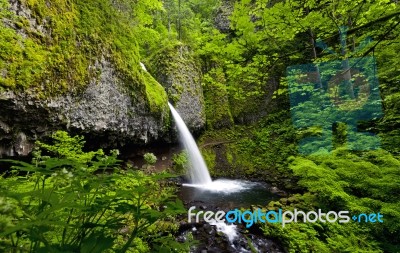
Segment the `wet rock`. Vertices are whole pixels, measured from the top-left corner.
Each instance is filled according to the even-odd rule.
[[[27,139],[26,135],[22,132],[21,132],[16,135],[15,145],[14,143],[15,152],[19,155],[21,156],[25,156],[29,154],[33,147],[33,144],[28,142]]]
[[[281,197],[284,197],[288,195],[285,191],[282,190],[275,186],[273,186],[269,188],[269,190],[270,192],[275,194]]]
[[[203,227],[203,229],[206,233],[210,235],[214,233],[215,235],[215,227],[211,226],[210,224],[206,223]]]
[[[206,252],[211,253],[215,252],[220,253],[252,252],[252,248],[255,248],[258,252],[281,253],[285,252],[277,243],[264,237],[262,230],[257,226],[253,226],[250,230],[240,227],[238,229],[238,236],[234,239],[231,242],[226,235],[220,231],[217,231],[216,226],[205,223],[200,224],[191,224],[196,225],[180,233],[177,237],[177,239],[182,240],[181,235],[188,235],[185,233],[192,233],[195,240],[199,241],[199,244],[194,247],[190,252],[197,253]],[[189,224],[182,224],[186,226]],[[253,233],[249,231],[255,231]],[[249,244],[250,241],[251,247]]]

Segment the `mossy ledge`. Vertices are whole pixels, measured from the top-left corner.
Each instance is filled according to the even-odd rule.
[[[0,55],[0,86],[2,90],[24,91],[28,90],[36,95],[39,99],[71,92],[79,92],[86,88],[91,81],[99,76],[98,69],[93,67],[100,57],[106,57],[112,64],[132,96],[146,96],[149,102],[151,112],[160,112],[165,110],[167,101],[165,91],[150,77],[141,70],[139,63],[139,50],[135,37],[135,19],[131,17],[135,5],[129,1],[118,1],[118,6],[111,1],[93,0],[89,1],[57,0],[50,1],[42,0],[0,0],[0,18],[4,21],[0,23],[0,42],[1,46]],[[158,92],[149,92],[150,89]]]
[[[53,130],[64,129],[91,137],[105,146],[118,146],[128,142],[143,144],[167,138],[170,121],[166,91],[152,76],[140,67],[139,47],[135,38],[139,20],[134,16],[136,3],[127,0],[113,1],[93,0],[89,1],[61,0],[48,1],[44,0],[0,0],[0,155],[26,154],[30,151],[32,142],[42,136],[48,136]]]

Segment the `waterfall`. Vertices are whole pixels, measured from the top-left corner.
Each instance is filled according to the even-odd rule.
[[[177,127],[179,135],[180,140],[183,144],[188,154],[189,163],[189,176],[192,184],[196,184],[201,185],[208,184],[212,183],[212,181],[206,165],[202,156],[197,146],[195,141],[183,120],[173,106],[169,103],[168,103]]]
[[[147,70],[145,66],[141,61],[140,64],[140,65],[143,70],[147,72]]]

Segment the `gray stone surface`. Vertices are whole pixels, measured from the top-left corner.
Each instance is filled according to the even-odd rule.
[[[104,60],[94,66],[101,72],[99,80],[93,80],[83,92],[78,94],[71,94],[45,99],[38,100],[27,92],[18,94],[11,91],[0,92],[0,155],[27,155],[31,150],[33,141],[40,137],[50,135],[52,131],[59,129],[69,130],[80,134],[84,134],[97,139],[99,146],[110,146],[123,145],[129,142],[140,144],[145,144],[165,137],[168,131],[167,127],[169,118],[169,111],[165,110],[162,115],[155,115],[150,112],[144,98],[137,96],[135,100],[124,90],[123,86],[111,64]]]
[[[29,26],[32,32],[39,34],[46,35],[50,33],[44,29],[46,25],[48,21],[45,17],[42,21],[42,23],[38,23],[38,21],[34,17],[31,10],[23,5],[22,5],[20,0],[9,0],[10,6],[10,10],[18,16],[24,17],[29,22]],[[8,25],[19,33],[23,38],[27,38],[27,35],[24,30],[25,29],[19,29],[16,25],[11,22],[7,22],[7,20],[5,20]]]
[[[214,26],[219,30],[224,33],[228,33],[230,30],[230,22],[229,18],[234,10],[234,6],[235,0],[223,0],[217,10],[214,19]]]

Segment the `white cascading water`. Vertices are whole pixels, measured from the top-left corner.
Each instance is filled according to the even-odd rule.
[[[189,173],[191,184],[184,184],[184,186],[195,187],[207,191],[216,192],[220,192],[225,194],[229,194],[240,191],[251,189],[254,185],[252,182],[245,181],[222,179],[212,181],[207,167],[195,141],[183,120],[173,106],[169,103],[168,103],[177,127],[180,139],[188,153],[190,166],[189,167]],[[224,222],[213,222],[209,224],[216,226],[217,230],[225,234],[231,244],[234,249],[235,247],[233,243],[239,235],[236,224],[227,224]],[[251,252],[241,248],[236,248],[237,252]]]
[[[168,103],[178,129],[180,139],[188,153],[190,165],[189,168],[189,174],[191,182],[188,186],[204,188],[208,190],[215,191],[224,191],[228,192],[231,190],[235,191],[239,188],[243,188],[231,183],[226,180],[218,181],[220,180],[212,181],[207,167],[195,141],[183,120],[173,106],[169,103]],[[211,224],[216,226],[218,231],[223,232],[227,237],[231,243],[238,235],[237,229],[236,225],[228,225],[223,222],[216,223]]]
[[[180,139],[184,146],[187,151],[190,164],[189,175],[192,184],[198,184],[200,185],[211,184],[212,182],[211,178],[206,165],[194,139],[191,134],[183,120],[173,106],[169,103],[168,103],[178,129]]]
[[[208,169],[200,152],[195,141],[183,120],[173,106],[169,103],[168,103],[174,119],[177,126],[180,139],[188,153],[190,166],[189,167],[189,176],[192,184],[183,184],[187,186],[201,188],[208,191],[216,192],[231,193],[240,191],[251,188],[252,186],[250,182],[235,180],[220,179],[218,180],[212,181]]]

